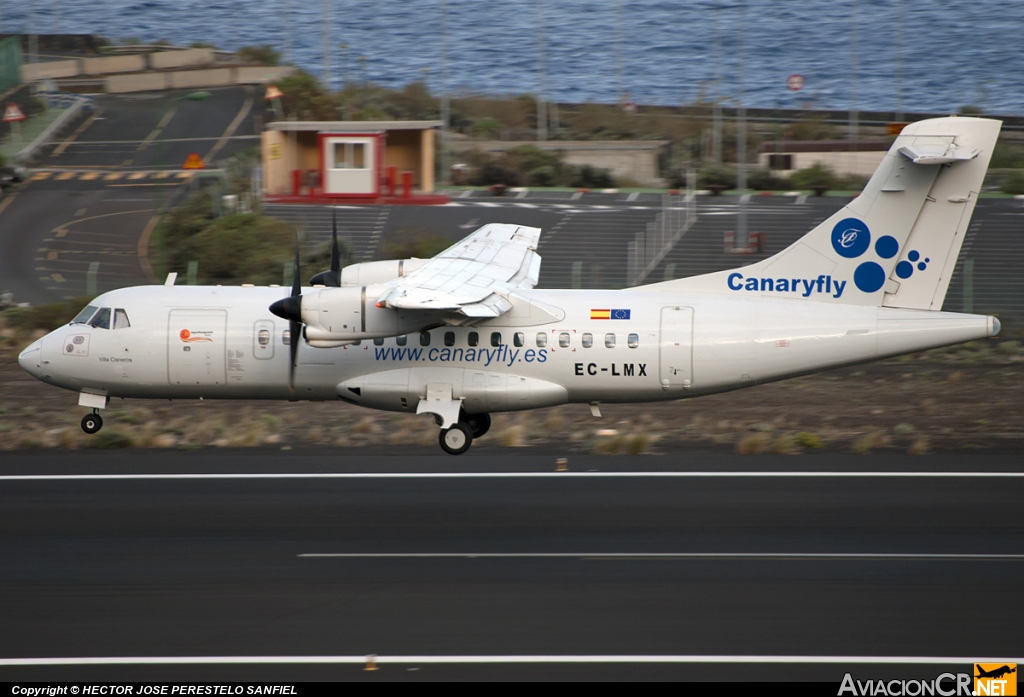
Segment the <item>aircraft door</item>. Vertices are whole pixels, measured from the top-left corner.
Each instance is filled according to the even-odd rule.
[[[693,307],[662,307],[661,314],[659,352],[659,378],[662,389],[679,388],[688,388],[693,380],[692,367]]]
[[[224,385],[226,381],[226,364],[227,314],[226,310],[181,309],[170,311],[168,330],[168,380],[171,385]]]

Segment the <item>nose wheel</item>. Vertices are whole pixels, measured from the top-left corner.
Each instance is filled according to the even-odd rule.
[[[466,452],[472,444],[473,438],[473,434],[470,427],[464,421],[458,421],[450,428],[441,430],[439,436],[439,442],[442,449],[449,454],[456,455]]]
[[[91,435],[99,431],[102,427],[103,421],[100,415],[94,412],[86,415],[82,420],[81,425],[84,432]]]

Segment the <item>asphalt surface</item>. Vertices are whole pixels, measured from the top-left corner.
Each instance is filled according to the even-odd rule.
[[[0,664],[2,680],[77,679],[493,679],[568,678],[815,679],[837,684],[847,670],[857,677],[936,677],[940,665],[757,664],[449,665],[386,662],[385,656],[465,656],[666,655],[715,656],[1010,657],[1024,655],[1024,643],[1011,616],[1024,595],[1024,477],[978,476],[978,472],[1020,471],[1011,457],[809,457],[571,458],[569,473],[554,473],[554,453],[535,451],[519,457],[344,457],[344,453],[234,452],[23,453],[7,455],[0,467],[0,597],[0,657],[382,656],[380,672],[364,672],[361,665],[12,666]],[[114,473],[194,477],[91,478]],[[689,475],[640,475],[670,469]]]
[[[37,304],[63,300],[86,294],[89,266],[97,263],[97,292],[155,281],[139,240],[153,230],[156,209],[173,202],[194,174],[180,170],[189,153],[197,152],[212,169],[234,152],[256,146],[264,107],[253,87],[213,89],[205,101],[174,100],[191,92],[186,90],[132,95],[106,95],[96,98],[94,111],[86,112],[43,148],[33,164],[29,181],[7,191],[0,201],[0,289],[13,291],[16,301]]]

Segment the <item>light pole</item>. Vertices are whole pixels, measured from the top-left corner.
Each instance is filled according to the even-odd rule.
[[[440,181],[446,184],[450,182],[449,139],[450,105],[447,86],[447,0],[441,0],[441,28],[440,85],[441,93],[440,114],[442,123],[441,130],[441,162]]]
[[[747,239],[746,182],[746,128],[744,100],[744,37],[745,2],[741,2],[739,6],[737,61],[737,143],[737,187],[739,196],[737,222],[734,243],[735,249],[746,249],[748,244]]]

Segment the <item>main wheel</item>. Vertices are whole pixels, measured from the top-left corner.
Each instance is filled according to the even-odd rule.
[[[81,420],[81,426],[84,432],[88,434],[94,434],[102,428],[103,420],[99,414],[88,414]]]
[[[478,414],[466,415],[465,420],[467,424],[470,428],[474,439],[482,437],[488,432],[491,425],[491,418],[488,413],[480,413]]]
[[[442,449],[449,454],[456,455],[466,452],[470,447],[473,440],[473,436],[470,427],[464,422],[456,422],[451,428],[441,430],[439,434],[439,442]]]

